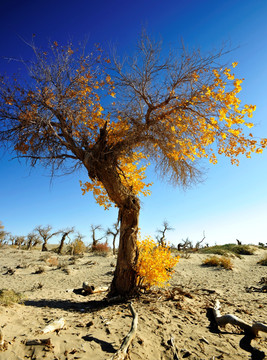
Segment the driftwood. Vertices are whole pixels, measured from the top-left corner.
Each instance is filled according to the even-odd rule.
[[[129,332],[124,339],[120,348],[114,355],[111,359],[112,360],[121,360],[125,359],[126,355],[127,355],[127,351],[130,345],[136,334],[138,322],[138,315],[134,309],[131,303],[129,304],[129,308],[133,317],[131,328]]]
[[[225,326],[226,324],[230,324],[235,325],[239,327],[243,330],[249,335],[253,337],[257,336],[259,331],[266,332],[267,334],[267,325],[264,324],[259,322],[255,322],[252,326],[237,317],[234,315],[229,314],[223,315],[221,315],[220,310],[220,303],[218,299],[217,299],[214,306],[213,311],[213,312],[216,322],[218,326]]]
[[[4,339],[3,334],[1,328],[0,331],[0,349],[3,347],[4,343]]]
[[[25,343],[26,346],[39,345],[51,346],[52,345],[51,343],[51,339],[49,338],[45,339],[39,339],[27,340]]]
[[[169,345],[170,344],[173,350],[174,356],[174,360],[179,360],[177,347],[176,346],[174,342],[174,337],[173,339],[172,335],[169,341]]]
[[[65,325],[65,321],[66,322],[64,318],[60,318],[60,319],[53,322],[48,325],[43,329],[41,330],[41,334],[45,334],[51,332],[62,329]]]
[[[105,292],[108,291],[109,288],[107,286],[99,287],[90,286],[87,282],[83,282],[83,290],[88,294],[92,294],[101,292]]]

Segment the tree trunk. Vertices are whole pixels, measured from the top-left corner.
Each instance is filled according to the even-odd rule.
[[[113,255],[116,255],[116,246],[115,245],[116,237],[117,236],[113,235]]]
[[[57,250],[58,254],[60,254],[61,256],[62,253],[65,240],[68,234],[69,233],[64,233],[62,236],[60,243],[60,244]]]
[[[44,240],[42,247],[42,253],[44,251],[48,251],[47,244],[47,239],[46,241]]]
[[[118,253],[117,263],[113,280],[111,286],[111,294],[116,295],[118,294],[124,296],[133,294],[136,289],[136,283],[137,277],[135,268],[138,254],[137,245],[138,224],[139,218],[140,206],[139,199],[133,195],[129,195],[126,200],[124,206],[120,210],[120,239]]]

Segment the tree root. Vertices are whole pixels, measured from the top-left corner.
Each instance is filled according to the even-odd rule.
[[[134,309],[131,303],[129,304],[129,308],[133,317],[131,328],[129,332],[124,339],[120,348],[114,355],[110,360],[122,360],[126,358],[127,352],[128,349],[136,334],[138,322],[138,315],[136,311]]]
[[[217,299],[213,308],[213,312],[216,322],[218,326],[224,326],[229,323],[230,324],[235,325],[241,328],[247,334],[254,338],[255,337],[257,336],[259,331],[266,332],[267,334],[267,325],[264,324],[259,322],[255,322],[252,326],[237,317],[234,315],[229,314],[223,315],[221,315],[220,310],[220,303],[218,299]]]

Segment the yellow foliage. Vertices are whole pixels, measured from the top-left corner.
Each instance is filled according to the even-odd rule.
[[[159,246],[152,238],[148,236],[142,241],[137,241],[137,244],[139,253],[137,262],[136,269],[138,276],[137,282],[138,286],[148,289],[153,286],[157,286],[162,287],[167,285],[175,269],[173,269],[179,260],[179,256],[174,257],[172,256],[170,248],[168,247]]]
[[[144,112],[142,119],[135,119],[138,123],[143,136],[138,144],[132,146],[133,154],[122,152],[117,160],[118,170],[122,184],[135,194],[150,195],[148,188],[151,184],[145,184],[145,172],[148,165],[148,159],[142,151],[143,138],[151,138],[152,158],[162,164],[183,163],[190,163],[200,158],[206,158],[212,164],[217,164],[217,154],[223,154],[230,158],[231,163],[238,165],[237,156],[242,155],[250,157],[252,153],[261,153],[267,144],[267,139],[263,139],[258,142],[254,140],[251,134],[247,136],[245,131],[254,126],[252,122],[245,121],[253,116],[256,106],[247,104],[241,107],[241,101],[237,96],[241,89],[242,79],[236,78],[231,69],[237,67],[237,62],[233,62],[231,68],[212,69],[208,68],[196,70],[188,73],[190,80],[190,90],[185,90],[178,96],[179,84],[175,87],[167,88],[168,94],[167,100],[151,105],[153,122],[147,125]],[[27,91],[20,89],[22,100],[19,109],[18,120],[22,128],[27,128],[38,119],[42,119],[43,107],[54,116],[58,103],[64,103],[66,114],[66,127],[69,135],[80,147],[93,148],[99,138],[100,131],[105,125],[107,132],[106,140],[108,148],[112,149],[120,142],[128,139],[131,134],[140,130],[133,125],[134,121],[118,111],[116,116],[110,114],[104,107],[105,97],[116,99],[116,91],[112,77],[99,67],[99,71],[95,71],[89,66],[85,57],[80,61],[73,78],[58,99],[56,87],[46,85],[42,87],[38,84],[36,89]],[[59,129],[50,124],[29,137],[22,135],[14,146],[15,150],[25,155],[29,152],[35,153],[37,136],[47,138]],[[83,194],[91,190],[97,202],[106,208],[110,207],[110,199],[102,184],[97,178],[81,184]],[[5,96],[5,104],[11,106],[17,102],[11,92]],[[68,58],[76,56],[70,45],[66,50]],[[97,47],[98,54],[97,63],[101,61],[101,49]],[[103,59],[105,63],[110,63],[110,59]],[[162,129],[164,137],[158,136]],[[54,46],[59,46],[54,42]]]
[[[148,157],[141,153],[134,152],[130,157],[126,157],[122,159],[119,165],[120,172],[119,174],[122,184],[128,188],[136,195],[142,194],[142,195],[146,196],[150,195],[150,191],[148,188],[153,184],[149,183],[147,185],[144,181],[145,177],[146,179],[145,171],[148,165],[140,166],[140,161],[148,159],[146,158]],[[109,209],[112,203],[104,187],[101,182],[97,180],[92,181],[83,183],[80,180],[80,185],[82,190],[83,196],[87,191],[92,191],[97,203],[105,208],[105,210]]]

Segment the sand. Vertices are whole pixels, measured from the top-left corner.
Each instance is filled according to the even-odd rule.
[[[130,330],[132,319],[127,303],[108,304],[102,301],[105,297],[105,293],[95,294],[84,296],[72,290],[81,288],[84,281],[95,286],[109,285],[112,279],[116,259],[112,254],[106,257],[86,254],[82,257],[58,256],[51,252],[43,253],[37,250],[28,251],[11,248],[0,248],[0,289],[10,289],[22,293],[26,300],[23,304],[16,304],[9,306],[0,305],[0,325],[5,341],[5,350],[0,351],[0,360],[39,359],[58,359],[62,360],[85,359],[101,360],[110,359],[119,348],[124,337]],[[229,324],[219,332],[214,330],[209,319],[209,310],[217,297],[222,304],[221,312],[234,314],[249,323],[256,321],[267,323],[267,292],[245,291],[252,286],[260,288],[259,280],[267,275],[266,266],[261,266],[256,263],[266,254],[266,250],[257,249],[254,255],[233,258],[234,267],[232,271],[201,266],[202,261],[207,255],[196,253],[191,254],[189,258],[181,258],[176,268],[168,290],[155,291],[150,294],[142,294],[139,299],[133,299],[132,304],[138,315],[138,323],[137,334],[129,348],[129,359],[134,360],[142,359],[157,360],[175,359],[171,339],[177,348],[178,359],[262,359],[267,357],[267,333],[259,333],[259,337],[252,339],[250,346],[239,329]],[[51,321],[57,320],[63,317],[67,324],[59,331],[41,335],[41,330]],[[28,340],[49,339],[51,345],[27,345]]]

